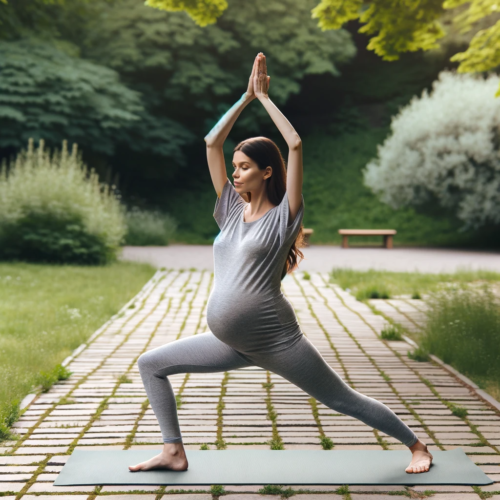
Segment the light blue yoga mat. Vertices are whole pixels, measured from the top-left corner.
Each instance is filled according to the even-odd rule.
[[[254,449],[220,450],[185,450],[189,465],[187,471],[158,470],[130,472],[128,466],[142,462],[158,454],[158,450],[75,450],[55,481],[54,486],[103,485],[267,485],[275,484],[288,485],[485,485],[494,483],[466,455],[461,448],[448,451],[433,451],[434,461],[429,472],[417,474],[409,474],[404,471],[411,459],[411,453],[406,450],[385,451],[371,450],[258,450]]]

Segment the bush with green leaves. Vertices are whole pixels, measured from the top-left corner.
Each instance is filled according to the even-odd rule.
[[[367,164],[364,176],[365,184],[381,197],[382,201],[395,208],[412,205],[417,207],[436,201],[444,208],[453,212],[464,224],[464,228],[476,228],[489,223],[500,223],[500,126],[500,100],[494,97],[500,77],[492,74],[486,78],[443,71],[434,85],[431,93],[424,91],[420,98],[416,97],[392,119],[392,133],[378,149],[378,157]]]
[[[144,210],[134,207],[128,211],[126,216],[127,228],[127,233],[125,239],[127,245],[143,246],[152,245],[168,245],[176,231],[177,223],[173,217],[157,210]]]
[[[89,264],[104,264],[115,259],[126,230],[124,213],[117,194],[109,186],[100,184],[96,172],[87,170],[75,143],[70,154],[65,141],[61,150],[55,150],[52,154],[44,148],[44,142],[40,141],[39,147],[35,150],[31,139],[27,149],[20,152],[15,161],[3,162],[0,178],[0,258],[38,262],[51,262]]]

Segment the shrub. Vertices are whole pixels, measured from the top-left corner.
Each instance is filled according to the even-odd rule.
[[[491,75],[487,78],[443,71],[434,85],[431,93],[424,91],[420,98],[416,97],[391,120],[392,133],[378,149],[378,158],[368,163],[364,172],[364,183],[380,196],[382,201],[396,208],[409,205],[418,206],[435,199],[443,207],[454,211],[458,218],[464,222],[464,228],[475,228],[490,223],[500,223],[500,165],[499,161],[500,141],[500,100],[493,98],[500,81],[499,76]]]
[[[142,246],[149,245],[168,245],[174,234],[177,228],[177,222],[172,216],[156,211],[152,211],[142,210],[134,206],[132,209],[128,211],[126,216],[127,228],[127,233],[125,239],[125,244],[130,245]]]
[[[464,287],[451,289],[433,294],[428,300],[427,320],[421,343],[423,347],[460,371],[473,376],[485,377],[493,380],[500,381],[500,301],[487,285],[481,288]]]
[[[44,149],[44,142],[40,141],[38,149],[34,150],[33,143],[30,139],[27,151],[23,150],[9,166],[3,162],[0,177],[0,258],[20,260],[86,264],[103,264],[115,259],[117,251],[125,233],[125,224],[123,210],[117,197],[108,186],[99,184],[97,175],[93,170],[89,173],[74,143],[70,156],[65,140],[61,151],[56,150],[52,155]]]

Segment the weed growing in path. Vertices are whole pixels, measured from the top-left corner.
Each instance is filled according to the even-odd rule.
[[[402,340],[402,333],[403,335],[402,327],[398,324],[386,324],[382,330],[381,333],[381,338],[385,340],[394,340],[398,341]]]

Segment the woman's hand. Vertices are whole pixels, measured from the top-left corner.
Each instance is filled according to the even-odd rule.
[[[256,59],[257,63],[257,67],[254,73],[253,82],[253,90],[255,97],[259,98],[268,97],[268,92],[270,81],[270,76],[267,75],[267,68],[265,55],[263,53],[259,53]]]
[[[254,93],[254,76],[257,74],[258,68],[259,53],[254,60],[254,61],[251,74],[249,78],[248,86],[246,91],[247,97],[254,99],[256,97]]]

